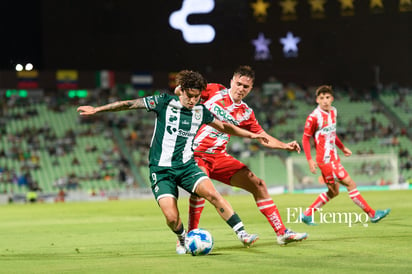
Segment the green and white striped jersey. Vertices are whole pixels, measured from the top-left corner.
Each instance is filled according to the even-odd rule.
[[[211,123],[214,119],[213,114],[201,104],[196,105],[192,110],[183,107],[179,100],[179,96],[173,96],[166,94],[161,94],[157,96],[150,96],[143,98],[147,111],[154,111],[157,115],[154,132],[152,137],[149,156],[149,165],[153,166],[174,167],[183,165],[193,158],[193,151],[192,146],[194,138],[202,124],[206,124]]]

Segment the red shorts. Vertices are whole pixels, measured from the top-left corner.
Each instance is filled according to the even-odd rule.
[[[216,154],[211,154],[198,152],[194,152],[194,157],[199,167],[204,167],[207,171],[207,175],[212,179],[217,180],[231,186],[230,181],[233,175],[241,169],[247,166],[241,162],[233,157],[226,153]]]
[[[347,171],[345,169],[338,159],[337,161],[333,161],[329,163],[318,163],[318,166],[322,173],[322,177],[323,177],[325,183],[327,183],[331,184],[335,183],[335,180],[340,181],[341,181],[347,177],[348,175]]]

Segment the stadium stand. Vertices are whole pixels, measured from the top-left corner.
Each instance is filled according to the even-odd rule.
[[[150,185],[147,164],[148,149],[150,144],[153,125],[152,114],[144,111],[109,113],[95,118],[81,119],[76,111],[77,105],[89,103],[51,97],[42,101],[32,102],[10,102],[6,100],[2,102],[0,146],[0,191],[9,194],[23,194],[29,189],[40,190],[45,193],[58,193],[62,188],[66,191],[82,191],[94,195],[138,188],[146,188]],[[407,181],[412,179],[411,155],[409,151],[412,143],[407,131],[411,128],[410,107],[412,103],[412,95],[410,90],[402,90],[401,94],[387,91],[382,93],[377,101],[366,95],[361,98],[343,90],[337,90],[335,104],[339,111],[340,123],[338,134],[355,154],[368,154],[395,152],[399,155],[402,180]],[[286,85],[283,92],[262,97],[258,86],[246,100],[254,109],[261,124],[268,132],[282,141],[301,140],[304,120],[316,105],[310,92],[311,87],[301,88],[294,85]],[[233,136],[228,150],[247,164],[270,185],[284,185],[287,181],[285,159],[289,156],[288,152],[262,149],[254,141],[238,139]],[[103,98],[88,98],[90,104],[102,104],[123,98],[110,95]],[[391,110],[392,114],[388,114],[387,109]]]
[[[3,178],[5,187],[4,191],[22,193],[25,189],[21,184],[15,183],[19,176],[25,175],[36,184],[38,189],[45,192],[57,192],[60,188],[71,189],[81,189],[89,191],[112,191],[124,187],[125,184],[120,184],[118,179],[121,156],[109,130],[98,124],[86,124],[80,122],[75,106],[67,105],[57,111],[51,109],[44,103],[27,106],[14,107],[5,113],[5,117],[13,122],[6,124],[5,134],[1,138],[1,146],[6,157],[2,158],[2,166],[9,171],[8,182]],[[26,187],[30,189],[34,186],[28,185]],[[16,185],[20,187],[11,187]]]

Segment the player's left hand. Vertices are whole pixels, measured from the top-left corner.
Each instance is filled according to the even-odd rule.
[[[78,111],[80,115],[85,116],[90,115],[94,115],[96,112],[96,108],[91,106],[81,106],[77,108],[77,113]]]
[[[285,149],[286,150],[291,151],[295,151],[299,153],[301,152],[301,150],[300,145],[296,142],[298,141],[294,141],[287,143]]]

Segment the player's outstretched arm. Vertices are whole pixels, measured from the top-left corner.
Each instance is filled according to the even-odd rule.
[[[297,141],[293,141],[288,143],[285,143],[270,135],[266,132],[264,131],[260,134],[265,137],[270,141],[266,143],[262,142],[261,143],[262,145],[268,148],[275,149],[281,149],[289,151],[295,151],[299,153],[300,153],[301,149],[299,143],[298,145]]]
[[[257,139],[259,142],[266,143],[270,141],[264,136],[260,134],[256,134],[246,130],[240,128],[234,125],[227,123],[221,122],[220,120],[214,119],[215,120],[207,125],[209,125],[220,131],[228,134],[246,138]]]
[[[127,110],[145,108],[144,100],[141,98],[138,99],[121,101],[119,101],[105,105],[96,107],[90,106],[81,106],[77,108],[77,112],[79,112],[81,116],[93,115],[100,112],[111,112]]]

